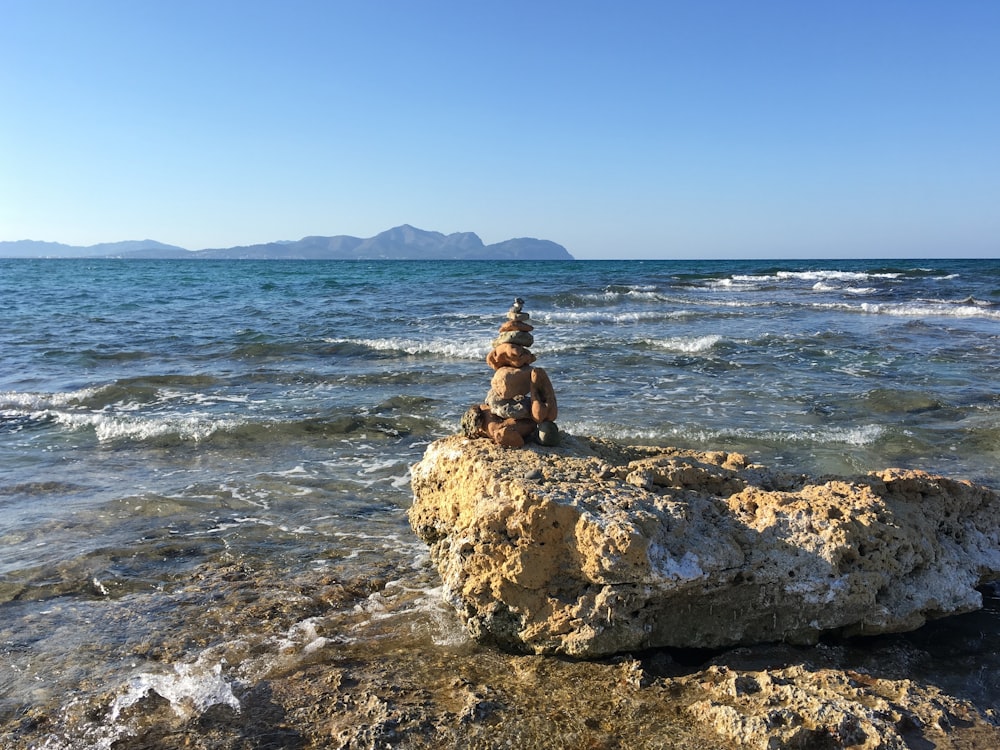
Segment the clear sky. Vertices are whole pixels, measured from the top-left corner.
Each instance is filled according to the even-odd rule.
[[[475,231],[488,243],[529,235],[559,242],[578,258],[1000,257],[1000,3],[995,0],[651,0],[647,2],[479,0],[0,0],[0,240],[37,239],[77,245],[150,238],[193,250],[342,233],[365,238],[404,223],[439,232]]]

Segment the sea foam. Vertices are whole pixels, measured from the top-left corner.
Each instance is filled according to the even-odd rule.
[[[116,698],[111,707],[109,720],[115,723],[124,710],[142,700],[151,693],[155,693],[168,701],[176,715],[184,719],[199,715],[214,705],[226,705],[239,714],[241,706],[230,685],[223,675],[221,662],[210,665],[197,662],[192,664],[181,663],[173,665],[173,673],[140,673],[130,680],[123,694]]]
[[[362,339],[328,338],[324,339],[325,343],[338,344],[350,344],[360,346],[375,351],[398,352],[413,356],[418,355],[433,355],[459,359],[482,359],[489,353],[491,346],[489,340],[474,340],[466,342],[457,341],[452,338],[446,338],[426,340],[392,337],[394,338],[370,338]]]
[[[708,351],[724,340],[721,335],[707,335],[695,337],[673,337],[665,339],[648,340],[649,344],[658,348],[685,353],[699,353]]]

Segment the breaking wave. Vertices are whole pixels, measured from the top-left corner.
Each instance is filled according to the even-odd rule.
[[[648,344],[657,348],[689,354],[707,352],[714,348],[725,339],[719,335],[706,335],[695,337],[674,337],[663,339],[647,340]]]
[[[427,355],[465,360],[485,358],[491,348],[490,339],[478,339],[464,342],[449,338],[442,338],[427,340],[392,337],[386,338],[353,339],[345,338],[328,338],[323,340],[327,343],[343,347],[348,353],[383,352],[416,356]]]

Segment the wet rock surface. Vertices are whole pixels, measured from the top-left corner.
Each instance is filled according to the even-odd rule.
[[[65,695],[35,701],[0,719],[0,747],[21,750],[30,748],[193,749],[326,748],[369,750],[388,748],[585,748],[727,750],[742,748],[901,748],[977,749],[1000,746],[997,726],[1000,603],[992,597],[986,610],[934,622],[917,633],[831,641],[810,647],[775,644],[721,651],[661,649],[586,661],[502,652],[465,639],[456,617],[409,581],[405,588],[376,580],[338,580],[327,574],[283,584],[270,570],[232,564],[199,571],[173,594],[174,609],[164,611],[160,627],[126,644],[117,658],[131,663],[130,676],[114,688],[80,682]],[[190,630],[187,608],[196,609],[206,626],[194,643],[176,640],[178,622]],[[119,608],[103,627],[125,627],[139,604],[126,597],[110,603]]]
[[[932,618],[974,610],[982,606],[978,586],[997,577],[1000,570],[1000,492],[918,471],[887,470],[850,478],[798,476],[772,472],[738,454],[620,446],[594,439],[565,436],[560,447],[507,452],[485,441],[454,436],[433,443],[412,471],[415,500],[409,516],[415,532],[427,543],[449,596],[474,638],[511,650],[590,657],[657,647],[713,648],[776,641],[814,644],[822,634],[863,635],[912,630]]]

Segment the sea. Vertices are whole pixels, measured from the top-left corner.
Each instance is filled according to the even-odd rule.
[[[189,742],[213,726],[213,747],[317,747],[324,728],[272,696],[269,706],[287,706],[266,743],[221,727],[220,711],[250,721],[252,698],[280,677],[335,671],[371,688],[375,662],[441,669],[498,658],[469,641],[408,521],[410,469],[433,440],[458,432],[463,411],[484,399],[492,373],[484,360],[514,298],[521,297],[534,327],[534,353],[556,388],[561,431],[629,443],[738,451],[767,466],[803,473],[850,475],[888,467],[915,468],[1000,488],[1000,260],[326,261],[19,259],[0,262],[0,747],[76,749],[184,746],[175,734],[153,741],[140,725],[142,712],[174,716]],[[973,622],[987,651],[1000,643],[1000,619],[995,605]],[[369,746],[423,746],[384,723]],[[555,736],[540,723],[535,737],[523,725],[516,746],[557,747]],[[1000,689],[979,675],[982,702],[1000,706]],[[411,673],[414,684],[439,678]]]

